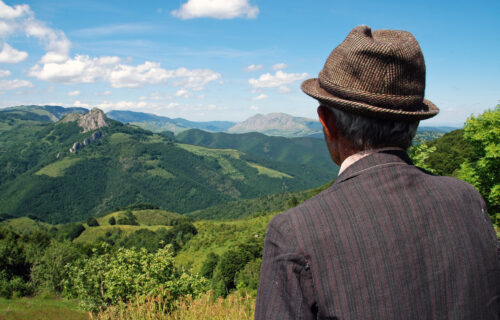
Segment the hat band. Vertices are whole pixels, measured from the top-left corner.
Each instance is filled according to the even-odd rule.
[[[375,93],[338,86],[322,76],[323,71],[319,73],[319,86],[333,95],[343,99],[355,101],[373,105],[384,108],[393,109],[404,108],[408,111],[417,111],[421,109],[424,97],[423,95],[396,95],[379,93]]]

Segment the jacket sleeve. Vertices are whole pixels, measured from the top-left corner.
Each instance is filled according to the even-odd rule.
[[[313,284],[309,264],[302,251],[298,247],[285,212],[277,216],[269,223],[265,241],[256,306],[255,319],[316,319],[316,309]]]

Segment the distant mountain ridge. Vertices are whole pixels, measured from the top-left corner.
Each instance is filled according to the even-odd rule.
[[[283,113],[270,113],[265,115],[257,114],[242,122],[238,123],[234,126],[228,129],[228,133],[235,133],[258,132],[274,136],[297,137],[302,136],[306,136],[321,132],[322,128],[320,123],[316,120],[300,117],[296,117]]]
[[[223,121],[195,122],[180,118],[173,118],[146,113],[130,111],[112,110],[107,113],[107,116],[112,119],[125,123],[129,123],[154,132],[170,131],[176,134],[186,130],[193,129],[193,128],[211,131],[216,131],[224,132],[236,124],[235,122]]]

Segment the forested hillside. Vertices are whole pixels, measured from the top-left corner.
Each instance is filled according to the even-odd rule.
[[[0,217],[33,215],[44,221],[54,223],[83,220],[88,217],[137,202],[150,202],[170,211],[184,213],[235,200],[253,198],[273,193],[301,190],[321,185],[333,179],[336,171],[331,165],[324,169],[324,163],[305,163],[262,157],[232,149],[213,149],[177,142],[168,135],[156,134],[149,131],[108,119],[104,120],[102,112],[95,113],[96,121],[107,121],[106,125],[96,129],[85,129],[80,126],[86,123],[80,116],[69,115],[56,122],[14,109],[0,113],[0,121],[3,125],[0,134]],[[274,146],[269,146],[272,155]]]

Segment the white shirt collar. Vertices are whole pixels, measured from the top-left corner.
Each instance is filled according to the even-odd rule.
[[[339,175],[344,171],[351,165],[365,157],[377,152],[389,150],[403,150],[404,152],[404,149],[396,147],[384,147],[386,148],[382,148],[367,150],[361,151],[346,158],[341,164],[338,175]]]

